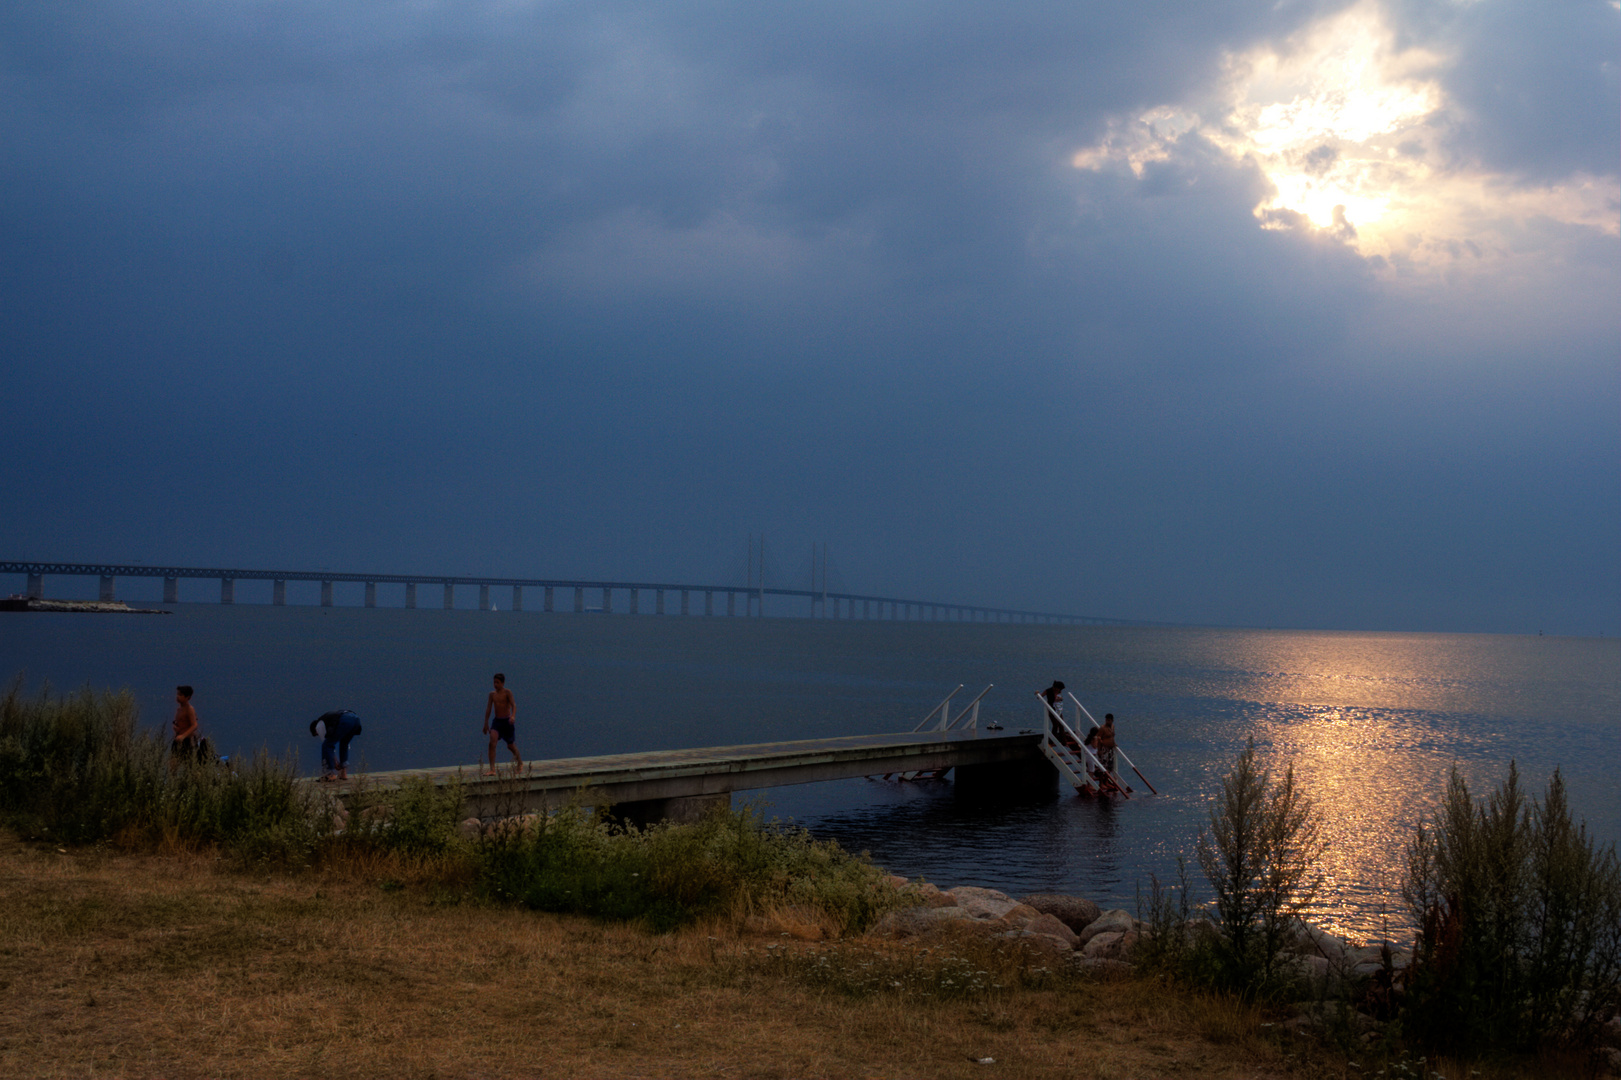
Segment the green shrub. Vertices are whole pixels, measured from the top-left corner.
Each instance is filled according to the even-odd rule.
[[[1508,778],[1478,806],[1456,768],[1452,771],[1443,808],[1435,820],[1419,824],[1409,845],[1403,897],[1420,928],[1402,1006],[1405,1026],[1425,1045],[1439,1049],[1530,1050],[1547,1041],[1582,1047],[1591,1044],[1600,1023],[1621,1004],[1621,873],[1613,845],[1602,850],[1570,819],[1562,777],[1556,770],[1541,802],[1528,801],[1520,788],[1517,768],[1511,763]]]
[[[764,824],[752,809],[716,814],[695,824],[662,823],[647,829],[624,828],[601,817],[571,808],[539,816],[522,834],[499,834],[485,845],[483,873],[491,894],[543,910],[580,913],[607,919],[640,920],[659,932],[739,903],[761,907],[777,904],[803,904],[823,912],[844,930],[862,929],[896,901],[881,872],[864,859],[850,856],[833,843],[813,840],[807,833]]]
[[[35,698],[23,698],[19,678],[0,701],[0,817],[20,834],[86,844],[118,837],[154,842],[171,837],[182,842],[215,843],[248,860],[303,861],[330,830],[331,815],[296,778],[292,766],[261,752],[245,762],[200,761],[171,764],[167,742],[159,733],[141,730],[132,694],[84,691],[53,697],[46,688]]]
[[[1278,783],[1257,764],[1253,739],[1223,782],[1217,804],[1210,812],[1208,833],[1201,828],[1197,846],[1198,862],[1213,891],[1218,937],[1213,955],[1215,980],[1244,993],[1269,991],[1277,987],[1280,973],[1278,960],[1320,887],[1321,873],[1317,866],[1325,846],[1320,816],[1308,797],[1297,788],[1291,765]]]
[[[465,795],[463,786],[458,780],[441,786],[423,777],[407,777],[397,787],[379,790],[356,784],[348,799],[349,821],[345,840],[351,846],[365,846],[417,856],[439,855],[465,844],[458,832]]]

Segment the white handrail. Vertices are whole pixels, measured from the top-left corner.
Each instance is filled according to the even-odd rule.
[[[915,733],[922,730],[936,714],[947,708],[948,704],[952,697],[964,687],[961,683],[924,717],[912,731]]]
[[[1041,691],[1036,691],[1036,695],[1041,701],[1042,706],[1070,735],[1080,747],[1087,761],[1096,766],[1097,770],[1108,777],[1120,786],[1120,793],[1130,798],[1127,794],[1127,786],[1118,773],[1111,769],[1104,769],[1104,765],[1084,742],[1080,735],[1076,735],[1075,729],[1070,726],[1046,698],[1041,696]],[[1075,705],[1081,705],[1081,712],[1086,712],[1086,719],[1091,720],[1094,716],[1086,711],[1086,706],[1075,700],[1075,694],[1067,694],[1071,701],[1075,701]],[[1052,731],[1047,730],[1047,738],[1052,738]]]
[[[1041,692],[1036,692],[1036,696],[1042,702],[1045,712],[1061,726],[1075,741],[1080,748],[1085,761],[1090,762],[1100,773],[1111,778],[1120,789],[1123,795],[1127,795],[1126,786],[1116,773],[1103,767],[1100,761],[1085,744]],[[1043,737],[1044,744],[1052,741],[1051,725],[1044,725]]]
[[[950,731],[962,722],[962,717],[972,711],[972,720],[966,727],[977,730],[977,721],[980,702],[989,692],[995,684],[990,684],[958,712],[958,719],[947,724],[942,716],[942,731]]]
[[[1141,779],[1151,792],[1157,794],[1157,790],[1153,786],[1141,772],[1135,764],[1126,754],[1122,747],[1117,743],[1115,748],[1116,752]],[[1101,727],[1072,692],[1066,691],[1066,696],[1085,714],[1092,726]]]

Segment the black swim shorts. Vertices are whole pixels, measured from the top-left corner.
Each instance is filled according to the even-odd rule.
[[[509,745],[513,744],[515,740],[515,725],[513,720],[509,718],[494,718],[491,722],[491,729],[501,740]]]

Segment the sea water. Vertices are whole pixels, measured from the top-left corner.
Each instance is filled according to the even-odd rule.
[[[518,745],[529,759],[906,731],[959,683],[959,703],[991,683],[979,720],[1015,731],[1040,723],[1034,692],[1061,678],[1096,717],[1115,713],[1121,744],[1160,794],[1126,773],[1136,790],[1128,800],[1082,799],[1063,791],[987,803],[958,799],[950,781],[915,783],[863,779],[771,789],[740,796],[907,876],[1026,892],[1065,891],[1130,909],[1153,876],[1170,881],[1182,856],[1200,885],[1193,853],[1222,778],[1249,739],[1274,773],[1292,765],[1298,782],[1324,812],[1328,841],[1317,918],[1357,937],[1403,933],[1410,923],[1398,896],[1405,843],[1415,823],[1438,806],[1453,766],[1481,794],[1505,777],[1511,759],[1536,792],[1559,767],[1575,810],[1605,845],[1621,839],[1621,641],[1548,637],[768,619],[185,604],[168,616],[0,614],[0,671],[22,675],[27,686],[130,688],[148,724],[167,724],[176,683],[191,683],[203,729],[225,754],[263,747],[317,759],[308,723],[325,710],[352,708],[365,726],[351,753],[372,770],[477,763],[487,743],[480,730],[492,673],[502,671],[518,702]]]

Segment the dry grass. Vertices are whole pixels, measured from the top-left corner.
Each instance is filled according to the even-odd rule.
[[[941,1001],[903,992],[854,995],[804,978],[812,962],[929,964],[919,949],[827,943],[825,921],[801,911],[763,912],[656,938],[638,929],[481,904],[431,863],[389,863],[272,877],[245,876],[206,854],[134,855],[34,847],[0,837],[0,1077],[57,1077],[1054,1077],[1064,1078],[1358,1076],[1344,1060],[1277,1041],[1260,1012],[1231,1002],[1164,989],[1148,979],[1074,982]]]

